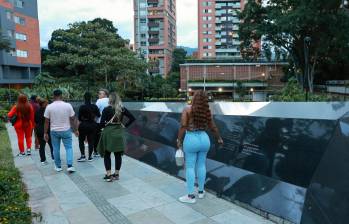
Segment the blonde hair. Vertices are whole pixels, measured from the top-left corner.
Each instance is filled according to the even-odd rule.
[[[115,112],[116,117],[117,117],[119,120],[122,113],[122,107],[123,107],[121,98],[120,97],[117,93],[114,92],[109,95],[109,106],[110,104]]]

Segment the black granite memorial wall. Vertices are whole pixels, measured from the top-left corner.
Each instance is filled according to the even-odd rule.
[[[232,201],[238,201],[295,223],[345,223],[337,221],[344,217],[348,218],[349,175],[346,171],[349,163],[349,115],[342,117],[349,109],[349,104],[333,103],[290,103],[255,103],[249,104],[215,103],[211,105],[214,114],[214,118],[224,140],[224,146],[219,146],[211,136],[212,145],[208,155],[206,188],[220,196]],[[178,167],[175,162],[176,139],[180,123],[180,113],[186,104],[180,103],[125,103],[126,107],[134,114],[137,120],[128,130],[126,135],[127,155],[151,165],[177,177],[184,178],[184,167]]]

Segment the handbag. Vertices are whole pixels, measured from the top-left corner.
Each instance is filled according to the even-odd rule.
[[[180,148],[178,149],[177,150],[175,154],[175,157],[176,165],[180,167],[184,165],[184,153],[182,149]]]
[[[17,120],[17,116],[15,113],[10,119],[9,117],[10,123],[11,121],[12,126],[14,126]]]

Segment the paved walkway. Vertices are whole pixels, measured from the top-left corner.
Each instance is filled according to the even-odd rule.
[[[185,186],[184,182],[145,164],[126,156],[123,157],[123,165],[120,180],[110,183],[103,182],[104,170],[103,159],[97,159],[92,162],[74,163],[77,172],[69,174],[65,171],[58,173],[54,171],[52,159],[46,167],[41,165],[38,151],[33,151],[31,157],[15,157],[15,163],[22,173],[23,179],[27,186],[30,197],[30,206],[34,212],[41,213],[43,219],[41,223],[58,224],[70,223],[75,224],[105,224],[109,223],[126,224],[244,224],[266,224],[271,222],[249,211],[239,207],[231,203],[218,198],[211,194],[207,194],[205,199],[198,199],[196,204],[192,205],[182,204],[176,200],[185,193]],[[7,126],[11,141],[14,157],[18,152],[15,132],[11,126]],[[74,159],[78,159],[79,153],[77,139],[74,137]],[[64,147],[62,153],[63,168],[66,168]],[[38,223],[38,219],[33,222]]]

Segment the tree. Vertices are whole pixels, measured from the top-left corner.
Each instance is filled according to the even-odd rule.
[[[39,86],[43,86],[45,90],[45,94],[47,99],[49,99],[49,95],[50,95],[48,91],[47,84],[54,83],[55,83],[55,79],[47,73],[43,72],[42,72],[36,76],[34,80],[34,84]]]
[[[244,11],[239,15],[243,22],[240,26],[239,31],[239,36],[242,41],[241,48],[242,52],[247,51],[256,51],[255,43],[261,40],[265,43],[263,47],[267,53],[272,49],[281,56],[287,54],[292,65],[291,69],[294,71],[299,83],[303,84],[305,71],[309,68],[308,84],[312,93],[315,75],[330,78],[327,73],[331,74],[331,72],[323,70],[323,66],[319,66],[319,64],[342,68],[349,62],[349,15],[344,10],[340,8],[341,0],[268,0],[265,5],[259,1],[249,1],[245,7]],[[309,46],[309,62],[310,66],[306,66],[305,61],[305,45],[304,40],[309,38],[310,41]],[[343,78],[348,75],[348,71],[341,77]]]
[[[180,70],[180,64],[184,64],[185,62],[186,57],[187,53],[183,48],[177,48],[173,51],[172,58],[172,64],[171,71],[174,72],[179,72]]]
[[[129,50],[126,46],[126,41],[116,33],[117,29],[113,26],[112,22],[105,19],[98,18],[94,20],[86,22],[77,22],[69,25],[68,29],[61,29],[54,31],[48,45],[48,50],[45,50],[45,59],[43,63],[43,70],[48,72],[55,77],[76,77],[82,80],[87,80],[89,89],[91,84],[97,81],[105,81],[106,86],[119,75],[132,76],[145,73],[147,67],[146,62],[137,58],[136,54]]]
[[[0,32],[0,50],[6,50],[6,51],[10,50],[10,43],[8,39],[6,38],[8,37],[3,36],[2,32]]]

